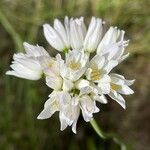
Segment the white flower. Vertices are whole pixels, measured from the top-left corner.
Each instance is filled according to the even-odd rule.
[[[97,94],[99,93],[94,94],[96,93],[93,93],[90,95],[91,99],[92,99],[99,102],[103,104],[107,104],[108,102],[106,97],[104,97],[106,96],[102,94],[102,95]]]
[[[64,25],[57,19],[54,20],[54,27],[52,27],[48,24],[44,24],[43,26],[44,34],[46,39],[52,47],[53,47],[59,51],[64,51],[66,52],[70,47],[71,45],[72,49],[81,49],[83,47],[83,43],[86,33],[86,28],[85,26],[83,17],[74,19],[72,17],[69,21],[68,17],[65,17],[64,21]]]
[[[79,50],[83,48],[83,44],[86,33],[86,28],[84,23],[84,19],[82,16],[81,18],[71,19],[70,22],[70,37],[72,50],[73,49]]]
[[[52,47],[54,47],[56,50],[61,51],[66,51],[64,50],[69,49],[70,45],[69,38],[69,24],[68,17],[66,17],[64,21],[65,26],[65,28],[62,24],[58,19],[55,19],[54,24],[54,28],[52,27],[48,24],[44,24],[43,27],[44,35],[46,39]]]
[[[49,118],[57,111],[59,111],[60,105],[59,100],[58,102],[59,93],[54,91],[55,92],[53,92],[49,95],[49,99],[45,102],[43,111],[38,115],[37,119],[45,119]]]
[[[129,86],[133,84],[135,80],[127,80],[122,76],[118,74],[110,74],[111,80],[111,90],[109,94],[108,95],[113,99],[116,101],[125,109],[126,107],[124,98],[120,95],[122,94],[127,95],[133,94],[134,92]]]
[[[129,42],[129,40],[125,41],[124,38],[125,31],[117,29],[117,27],[110,27],[108,31],[106,32],[99,45],[98,46],[97,50],[97,54],[101,55],[105,55],[109,60],[111,59],[115,60],[119,60],[117,61],[119,62],[123,61],[127,56],[128,58],[129,53],[123,56],[125,47],[127,47]]]
[[[110,90],[110,78],[108,74],[114,67],[118,64],[117,61],[111,60],[112,61],[107,61],[104,56],[96,55],[92,58],[92,59],[89,64],[89,68],[87,69],[86,74],[87,79],[97,84],[98,88],[97,86],[98,91],[102,94],[108,94]]]
[[[61,130],[64,130],[68,125],[71,126],[72,124],[72,129],[75,134],[76,132],[76,125],[79,115],[80,110],[78,105],[74,104],[73,101],[75,101],[71,97],[68,92],[58,91],[53,91],[49,96],[49,98],[45,103],[43,111],[38,115],[37,119],[45,119],[49,118],[57,111],[59,111],[59,116],[61,124]]]
[[[60,73],[62,77],[68,79],[72,81],[76,81],[77,80],[83,75],[85,71],[87,66],[86,67],[89,57],[87,54],[86,55],[82,49],[81,51],[75,50],[71,50],[73,51],[68,51],[70,52],[66,54],[66,60],[64,63],[62,60],[61,64],[61,68]]]
[[[125,59],[129,54],[124,55],[124,51],[129,42],[129,41],[124,40],[124,31],[117,29],[117,27],[110,27],[103,37],[103,23],[101,19],[93,17],[92,18],[87,32],[83,17],[77,18],[71,18],[65,17],[64,21],[64,25],[57,19],[54,20],[54,25],[53,27],[47,24],[43,24],[44,33],[45,37],[51,46],[57,50],[63,52],[65,57],[64,60],[59,53],[55,57],[51,57],[43,47],[39,46],[34,46],[24,42],[25,54],[22,53],[14,54],[13,60],[11,66],[12,70],[6,72],[6,74],[32,80],[36,80],[40,79],[43,73],[46,83],[46,85],[53,90],[48,99],[44,104],[44,108],[37,118],[40,119],[46,119],[51,117],[55,112],[59,112],[59,117],[61,126],[59,130],[63,130],[70,126],[71,126],[74,133],[76,133],[76,125],[81,111],[83,118],[86,122],[92,121],[94,113],[101,111],[96,105],[97,102],[104,104],[108,103],[106,96],[107,95],[120,104],[124,108],[126,108],[124,99],[121,94],[129,95],[134,93],[132,89],[129,86],[133,84],[135,80],[127,80],[122,76],[117,74],[111,73],[112,69]],[[91,56],[89,55],[96,50],[96,54]]]
[[[101,19],[93,17],[92,17],[91,21],[89,25],[88,29],[84,42],[84,49],[89,52],[91,52],[95,51],[95,50],[97,47],[101,39],[102,35],[102,28],[103,30],[102,25],[103,23]]]
[[[99,112],[99,110],[96,105],[96,101],[86,94],[90,94],[92,91],[92,87],[91,89],[89,88],[88,90],[88,81],[85,81],[85,80],[80,83],[77,84],[82,84],[82,86],[79,86],[79,89],[76,89],[69,92],[63,91],[55,91],[48,97],[50,97],[46,102],[44,106],[44,110],[42,111],[38,117],[38,119],[46,119],[52,116],[52,114],[56,112],[57,111],[59,111],[59,117],[61,125],[61,130],[63,130],[68,126],[72,126],[72,130],[75,134],[76,132],[76,126],[80,112],[80,108],[81,109],[83,117],[86,122],[90,121],[93,117],[93,113],[95,113]],[[82,83],[87,83],[87,85],[85,84]],[[77,93],[79,90],[79,94]],[[73,95],[75,96],[72,96]]]
[[[10,67],[14,70],[8,71],[5,73],[8,75],[12,75],[23,78],[31,80],[36,80],[40,79],[43,73],[46,75],[46,84],[50,87],[55,90],[59,90],[62,86],[62,79],[60,76],[59,70],[59,66],[58,61],[54,58],[50,57],[50,56],[44,48],[40,46],[34,46],[27,43],[23,43],[24,46],[26,54],[21,53],[15,54],[14,55],[12,64]],[[59,59],[59,56],[57,56],[57,59]]]
[[[55,73],[51,72],[52,73],[47,76],[46,77],[46,82],[47,86],[48,86],[53,89],[56,90],[60,90],[62,87],[63,81],[61,77],[56,75]]]
[[[15,54],[14,53],[12,64],[10,67],[14,70],[7,71],[6,74],[9,75],[17,76],[18,77],[27,79],[32,80],[37,80],[41,78],[42,72],[43,74],[42,68],[38,60],[38,57],[48,57],[49,55],[45,50],[43,47],[36,45],[38,46],[34,46],[27,43],[24,43],[24,49],[25,47],[26,54],[21,53]]]
[[[91,120],[93,117],[93,113],[95,113],[99,112],[99,109],[98,109],[94,100],[90,98],[91,97],[87,95],[83,95],[82,97],[81,95],[80,102],[80,109],[81,107],[83,117],[86,122],[91,121]]]
[[[36,80],[40,79],[42,74],[42,70],[40,65],[37,61],[32,58],[21,53],[17,54],[14,54],[14,58],[13,56],[14,61],[12,61],[12,65],[9,66],[13,69],[11,70],[6,72],[7,75],[12,75],[18,77],[27,79],[32,80]]]
[[[73,81],[69,80],[65,78],[63,78],[63,83],[62,87],[63,91],[70,91],[74,88],[74,84]]]
[[[73,97],[72,98],[68,96],[68,104],[63,105],[62,109],[60,111],[60,118],[61,126],[61,130],[64,130],[67,126],[71,126],[72,124],[72,129],[75,134],[76,132],[76,126],[78,118],[80,113],[80,109],[81,109],[83,117],[86,122],[90,121],[93,117],[93,113],[95,113],[99,112],[99,110],[96,105],[96,102],[87,95],[81,94],[79,95],[80,96],[76,95]]]
[[[81,79],[76,82],[75,83],[75,89],[76,87],[79,91],[80,90],[79,96],[80,94],[80,96],[83,95],[89,95],[91,99],[92,99],[101,103],[106,104],[107,102],[107,101],[106,97],[102,94],[101,90],[98,86],[93,83],[89,81],[84,79]]]
[[[37,58],[38,57],[45,56],[49,57],[49,53],[42,47],[37,45],[37,46],[32,45],[26,42],[23,43],[23,44],[25,51],[28,56],[31,56]]]
[[[64,42],[64,43],[67,49],[68,48],[70,47],[69,32],[69,21],[68,17],[65,17],[64,22],[64,27],[63,24],[57,19],[55,19],[54,22],[54,28],[58,33],[61,37]]]
[[[72,124],[72,130],[75,134],[76,132],[76,126],[78,118],[80,113],[80,109],[78,104],[77,104],[73,102],[77,100],[76,99],[74,96],[71,100],[71,96],[68,103],[68,104],[63,106],[62,110],[61,110],[59,115],[61,124],[61,130],[64,130],[68,125],[71,126]]]
[[[59,110],[63,109],[63,107],[69,103],[71,98],[68,92],[60,91],[53,91],[49,96],[49,98],[45,103],[43,111],[39,114],[37,118],[40,119],[46,119],[52,116],[56,111],[61,111]]]
[[[73,104],[72,101],[71,97],[68,92],[59,91],[61,92],[55,91],[54,92],[50,94],[49,99],[45,102],[43,111],[38,115],[37,119],[45,119],[49,118],[57,111],[59,111],[59,115],[61,126],[61,130],[64,130],[68,125],[71,126],[72,124],[72,129],[75,134],[76,132],[76,125],[79,115],[80,110],[78,106]]]
[[[40,59],[39,60],[41,65],[43,69],[43,71],[46,77],[46,84],[51,88],[55,90],[59,90],[61,89],[63,84],[63,80],[61,76],[60,75],[60,62],[59,64],[60,59],[60,55],[59,54],[55,57],[57,58],[44,57],[43,59],[43,57]]]

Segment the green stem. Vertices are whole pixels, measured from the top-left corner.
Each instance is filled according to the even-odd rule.
[[[127,149],[126,145],[121,141],[123,140],[119,140],[121,139],[116,136],[117,135],[110,133],[112,134],[104,133],[103,131],[100,127],[100,125],[99,127],[95,119],[91,120],[93,121],[90,121],[91,124],[94,129],[99,136],[100,137],[105,140],[107,139],[111,139],[117,144],[120,146],[121,150],[127,150]]]
[[[33,25],[30,29],[28,37],[28,40],[34,42],[37,37],[39,27],[41,23],[41,16],[40,15],[43,7],[42,6],[42,0],[35,0],[35,8],[33,16],[33,22],[32,20],[33,24]]]
[[[92,119],[92,121],[90,121],[90,122],[92,126],[96,132],[102,139],[106,139],[106,138],[102,130],[97,124],[95,120],[96,119]]]
[[[22,48],[22,42],[21,38],[17,32],[15,30],[8,20],[2,12],[0,10],[0,22],[8,33],[9,33],[13,40],[15,44],[15,46],[18,52],[21,51],[22,51],[23,46]]]

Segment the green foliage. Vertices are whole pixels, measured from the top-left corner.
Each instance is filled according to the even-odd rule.
[[[142,101],[146,102],[150,92],[147,90],[150,82],[144,80],[143,77],[148,77],[148,71],[142,68],[148,67],[150,50],[149,45],[150,36],[149,31],[149,22],[148,18],[149,14],[149,6],[147,0],[76,0],[0,0],[0,119],[0,149],[5,150],[24,150],[31,149],[36,150],[61,149],[78,150],[82,149],[93,150],[119,150],[120,148],[111,140],[103,140],[98,137],[90,125],[79,119],[77,135],[73,134],[69,128],[63,132],[59,131],[58,113],[50,119],[42,121],[36,119],[39,112],[43,109],[43,105],[46,100],[48,95],[52,91],[43,85],[45,81],[32,82],[34,81],[27,81],[13,77],[5,76],[5,72],[9,69],[10,62],[14,52],[23,52],[22,45],[22,41],[26,41],[30,43],[36,44],[38,43],[46,47],[53,56],[54,52],[51,47],[49,47],[43,36],[42,27],[43,23],[52,23],[53,19],[56,18],[62,19],[65,15],[72,16],[85,16],[85,20],[88,22],[91,16],[95,16],[103,18],[108,25],[115,25],[126,31],[126,37],[130,39],[131,41],[128,51],[130,51],[132,57],[123,65],[121,65],[117,71],[128,75],[128,77],[134,76],[136,78],[143,88],[139,88],[138,84],[134,86],[135,90],[146,94]],[[101,126],[108,132],[112,131],[118,133],[126,142],[128,149],[132,149],[140,150],[144,142],[146,142],[147,138],[142,138],[144,139],[141,145],[135,141],[138,139],[138,126],[130,124],[134,122],[134,118],[141,103],[137,103],[138,97],[134,96],[130,99],[128,111],[124,112],[120,110],[118,106],[110,102],[108,106],[102,105],[100,114],[97,114],[96,119]],[[130,129],[130,126],[134,132],[132,137],[129,139],[130,131],[124,129]],[[144,148],[150,147],[147,142]],[[148,131],[140,131],[145,134]],[[141,70],[143,74],[141,76]]]

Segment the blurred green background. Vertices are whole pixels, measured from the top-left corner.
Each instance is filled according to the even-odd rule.
[[[0,0],[0,150],[84,150],[119,150],[120,148],[111,140],[102,140],[94,131],[90,124],[83,121],[82,117],[79,119],[77,127],[77,135],[73,134],[69,128],[62,132],[59,130],[60,126],[57,113],[50,119],[42,121],[36,119],[37,116],[43,108],[43,105],[51,91],[45,84],[44,80],[42,80],[35,82],[4,75],[9,68],[13,54],[17,52],[23,52],[22,43],[24,41],[34,44],[42,45],[49,50],[52,55],[53,51],[44,38],[42,28],[42,24],[47,22],[52,23],[54,18],[63,19],[65,15],[72,16],[85,16],[85,20],[87,23],[91,16],[95,16],[103,18],[106,22],[108,26],[113,25],[125,30],[126,32],[126,38],[131,40],[127,49],[131,54],[129,58],[123,63],[121,63],[115,71],[126,76],[127,79],[136,79],[135,84],[131,87],[136,91],[134,95],[126,97],[127,106],[127,110],[124,111],[118,104],[111,100],[109,101],[108,105],[100,105],[102,111],[94,116],[101,127],[105,132],[110,133],[112,132],[118,135],[126,144],[129,150],[149,150],[150,146],[150,48],[149,50],[150,34],[149,30],[150,24],[150,10],[149,12],[150,1],[146,0]]]

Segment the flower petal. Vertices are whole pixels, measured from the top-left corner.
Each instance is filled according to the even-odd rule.
[[[62,86],[63,91],[71,91],[71,89],[72,89],[74,85],[72,81],[65,79],[63,81],[63,88]]]
[[[118,62],[114,60],[110,60],[105,66],[104,69],[106,74],[108,74],[114,67],[118,65]]]
[[[102,94],[108,94],[110,91],[110,81],[111,81],[109,76],[107,74],[105,75],[99,80],[98,85],[98,86],[101,90]]]
[[[89,96],[85,95],[81,97],[80,100],[80,109],[81,107],[83,117],[86,122],[90,121],[92,119],[93,115],[93,113],[97,112],[100,110],[96,107],[95,103],[96,102],[92,100]]]
[[[59,106],[57,100],[57,95],[54,91],[52,94],[51,92],[51,97],[45,102],[43,111],[38,115],[37,119],[46,119],[51,117],[55,112],[59,110]]]
[[[102,36],[102,21],[101,19],[92,17],[89,27],[87,34],[84,41],[84,49],[85,47],[86,51],[91,52],[95,51],[95,50],[97,47]]]
[[[73,49],[77,49],[78,50],[82,48],[83,46],[83,41],[85,36],[84,33],[85,31],[83,29],[84,23],[82,19],[77,19],[73,20],[73,18],[70,22],[70,31],[71,45]]]
[[[120,90],[118,92],[121,94],[129,95],[134,93],[134,92],[131,88],[126,85],[122,85]]]
[[[66,46],[66,48],[69,48],[70,46],[67,35],[66,31],[64,27],[61,22],[57,19],[55,19],[54,22],[54,28],[59,34],[63,40]]]
[[[106,62],[105,57],[99,55],[95,55],[91,60],[90,62],[90,66],[91,68],[95,68],[95,64],[98,68],[99,69],[100,69],[104,66],[105,62]]]
[[[25,50],[28,55],[36,57],[43,56],[48,56],[49,58],[49,55],[47,51],[42,47],[37,45],[37,46],[32,45],[26,42],[24,42],[23,45]]]
[[[118,93],[115,91],[111,91],[108,95],[114,100],[120,104],[125,110],[126,108],[125,101],[123,97]]]
[[[59,114],[59,118],[60,120],[61,126],[60,130],[62,131],[67,128],[68,125],[65,118],[64,114],[60,112]]]
[[[15,54],[14,57],[14,61],[12,61],[12,65],[10,67],[14,70],[7,71],[6,74],[9,75],[17,76],[18,77],[27,79],[32,80],[36,80],[40,79],[42,74],[42,70],[40,65],[38,61],[33,58],[30,57],[22,54]]]
[[[62,84],[63,82],[61,77],[59,76],[57,76],[51,72],[51,75],[47,76],[46,77],[46,85],[55,90],[60,90],[62,86]]]
[[[46,39],[52,47],[53,47],[59,51],[63,51],[66,47],[64,41],[63,40],[56,30],[52,28],[49,24],[45,24],[43,25],[44,35]]]
[[[99,95],[101,96],[97,95],[93,97],[94,99],[95,100],[103,104],[107,104],[108,103],[107,98],[103,95]]]

